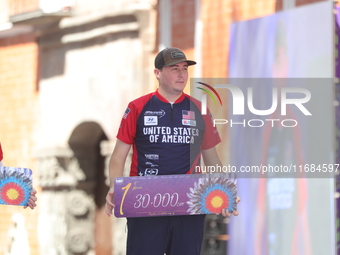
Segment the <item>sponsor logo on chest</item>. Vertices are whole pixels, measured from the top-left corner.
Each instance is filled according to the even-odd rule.
[[[197,121],[193,120],[182,119],[182,125],[191,126],[196,126],[196,122]]]
[[[144,124],[145,126],[158,125],[158,117],[156,116],[144,116]]]
[[[146,168],[144,175],[147,176],[153,175],[157,175],[158,173],[158,169],[154,168]]]
[[[159,160],[159,154],[145,154],[145,158],[151,160]]]
[[[144,116],[159,116],[157,117],[161,118],[165,115],[165,111],[162,109],[161,109],[157,111],[146,111],[144,114]]]

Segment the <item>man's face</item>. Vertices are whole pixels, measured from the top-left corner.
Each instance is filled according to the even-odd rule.
[[[172,66],[164,66],[161,71],[157,69],[156,68],[155,73],[156,76],[159,81],[159,86],[163,89],[169,93],[174,93],[182,92],[184,89],[186,85],[188,78],[188,67],[187,62],[182,62]]]

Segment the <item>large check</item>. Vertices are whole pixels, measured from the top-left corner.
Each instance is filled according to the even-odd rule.
[[[115,206],[114,213],[116,217],[143,217],[181,215],[200,214],[219,214],[223,208],[233,212],[236,208],[236,199],[237,195],[236,184],[236,179],[230,178],[225,174],[193,174],[191,175],[167,175],[155,176],[133,177],[119,177],[115,179],[114,186],[114,202]]]

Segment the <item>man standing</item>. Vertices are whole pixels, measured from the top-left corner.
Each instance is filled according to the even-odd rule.
[[[163,175],[189,174],[194,172],[195,166],[200,164],[200,158],[202,154],[205,165],[222,165],[216,151],[215,147],[220,141],[219,135],[211,120],[210,114],[202,115],[199,102],[183,92],[188,80],[188,66],[195,65],[195,61],[187,60],[185,55],[179,48],[167,48],[158,53],[155,59],[155,68],[154,72],[159,84],[158,90],[130,102],[123,116],[117,137],[117,142],[109,163],[109,171],[111,187],[106,197],[106,214],[111,217],[114,206],[113,202],[113,186],[115,178],[123,176],[124,165],[129,151],[132,144],[133,152],[130,176]],[[179,255],[199,255],[203,236],[205,215],[186,215],[182,216],[148,217],[142,218],[128,218],[127,255]],[[237,211],[230,213],[223,209],[221,213],[225,216],[238,215]],[[149,165],[154,165],[151,172]]]

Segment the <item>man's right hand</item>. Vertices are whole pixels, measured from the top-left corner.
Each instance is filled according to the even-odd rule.
[[[124,172],[124,167],[127,156],[131,147],[132,146],[121,141],[118,138],[113,152],[109,161],[109,173],[110,185],[111,187],[106,196],[105,212],[109,216],[113,215],[113,210],[115,206],[113,203],[114,191],[113,187],[114,185],[114,179],[118,177],[122,177]]]
[[[106,196],[106,200],[105,209],[106,214],[110,217],[113,213],[113,210],[115,206],[112,201],[113,201],[114,191],[113,186],[108,192]]]

